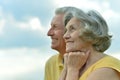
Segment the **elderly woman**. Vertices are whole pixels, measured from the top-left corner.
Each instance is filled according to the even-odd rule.
[[[105,21],[101,15],[97,12],[92,10],[86,13],[81,10],[77,10],[70,13],[67,13],[65,17],[64,23],[66,26],[66,31],[64,35],[64,37],[66,44],[66,53],[64,56],[64,68],[61,74],[60,79],[61,80],[120,80],[120,61],[117,59],[111,56],[105,54],[104,51],[108,49],[111,43],[111,37],[108,33],[108,27]]]

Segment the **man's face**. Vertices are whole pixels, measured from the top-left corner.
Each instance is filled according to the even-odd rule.
[[[55,15],[53,19],[52,18],[51,27],[48,32],[47,35],[51,37],[52,42],[51,43],[51,48],[56,50],[59,51],[63,49],[65,49],[65,43],[63,38],[65,27],[64,28],[63,17],[65,15],[61,14],[57,14],[59,15]]]

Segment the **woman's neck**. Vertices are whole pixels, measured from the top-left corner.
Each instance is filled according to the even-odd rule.
[[[92,65],[105,56],[106,55],[100,52],[95,51],[91,51],[91,52],[86,63],[85,64],[80,70],[80,76]]]

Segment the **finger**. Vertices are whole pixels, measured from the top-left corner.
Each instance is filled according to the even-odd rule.
[[[90,51],[89,49],[86,53],[86,57],[88,57],[90,53]]]
[[[68,59],[68,55],[70,54],[66,53],[64,55],[64,62],[66,63]]]
[[[67,59],[68,57],[68,53],[65,53],[64,55],[64,59]]]

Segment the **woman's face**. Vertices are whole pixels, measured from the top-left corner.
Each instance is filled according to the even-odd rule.
[[[78,20],[78,19],[74,17],[67,23],[66,28],[66,34],[65,32],[64,37],[66,44],[66,52],[82,51],[86,51],[88,48],[89,46],[90,48],[90,44],[87,42],[83,41],[83,40],[79,35],[82,28],[83,27],[79,24],[81,24],[80,20]]]

